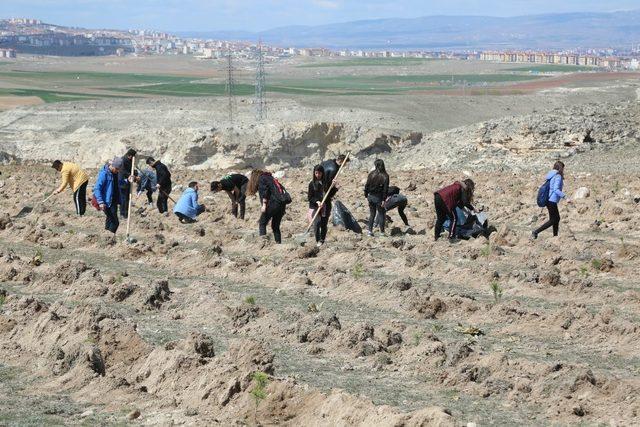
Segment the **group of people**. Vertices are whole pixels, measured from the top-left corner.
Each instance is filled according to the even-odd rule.
[[[136,195],[140,196],[144,191],[149,205],[153,205],[153,193],[158,192],[156,205],[159,212],[168,216],[168,202],[172,188],[171,174],[167,166],[151,157],[146,158],[147,169],[138,170],[133,163],[138,152],[130,148],[123,157],[115,157],[101,168],[93,188],[93,196],[88,199],[86,193],[89,177],[77,164],[55,160],[51,166],[60,173],[62,181],[54,193],[61,193],[68,185],[72,190],[77,215],[85,215],[87,200],[98,210],[105,212],[105,229],[115,234],[119,226],[118,209],[120,217],[126,219],[129,213],[131,186],[137,184]],[[245,217],[247,196],[259,195],[261,214],[258,222],[259,236],[266,236],[269,223],[276,243],[282,242],[280,226],[288,205],[293,199],[281,183],[268,170],[254,169],[248,177],[241,174],[230,174],[210,183],[211,192],[226,192],[231,202],[231,214],[242,221]],[[336,176],[349,160],[347,156],[341,155],[314,166],[311,180],[308,185],[308,223],[314,230],[316,244],[321,247],[326,240],[333,199],[341,188]],[[364,195],[369,207],[367,234],[372,237],[376,226],[384,236],[386,222],[392,221],[387,214],[396,207],[405,226],[410,227],[405,211],[409,201],[397,186],[392,186],[383,160],[376,159],[372,170],[368,175],[364,188]],[[435,241],[439,239],[447,226],[449,238],[454,238],[459,225],[455,209],[466,209],[474,215],[476,211],[472,204],[474,196],[475,184],[472,179],[463,179],[434,192],[434,205],[436,217],[434,232]],[[558,235],[560,219],[558,204],[566,196],[563,192],[564,163],[556,162],[546,178],[544,203],[549,213],[549,220],[531,233],[534,240],[543,231],[552,227],[554,237]],[[206,211],[206,207],[198,202],[199,182],[191,181],[175,204],[173,211],[180,223],[193,223],[199,215]]]

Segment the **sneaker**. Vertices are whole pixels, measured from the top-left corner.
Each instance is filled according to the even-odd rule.
[[[380,232],[379,235],[379,237],[387,237],[387,234],[384,232]]]
[[[375,236],[374,235],[372,231],[367,231],[367,236],[371,237]]]
[[[531,232],[531,238],[532,240],[536,240],[538,238],[538,234],[535,230]]]
[[[323,244],[323,242],[317,242],[316,245],[319,249]]]

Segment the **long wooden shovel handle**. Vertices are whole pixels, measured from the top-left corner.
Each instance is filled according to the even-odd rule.
[[[40,203],[40,204],[44,204],[46,202],[52,197],[56,194],[55,191],[53,192],[41,202]]]
[[[329,195],[335,184],[336,180],[340,174],[343,168],[348,161],[351,154],[351,152],[348,152],[333,179],[329,188],[326,192],[320,205],[316,211],[307,228],[305,233],[308,233],[318,215],[321,211],[321,209]]]
[[[163,194],[164,195],[175,204],[177,203],[170,195],[160,189],[159,188],[159,192]]]

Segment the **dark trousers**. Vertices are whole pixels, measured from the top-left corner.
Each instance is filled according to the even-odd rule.
[[[315,220],[314,225],[315,236],[316,242],[325,242],[327,233],[329,217],[331,212],[331,204],[329,201],[325,201],[325,206],[323,210],[324,212],[319,213]]]
[[[152,199],[153,192],[154,190],[150,184],[147,184],[145,187],[147,200],[149,204],[153,203],[153,197]]]
[[[543,231],[553,226],[553,235],[556,236],[558,235],[560,219],[559,209],[557,203],[547,202],[546,206],[549,214],[549,220],[546,222],[536,230],[535,229],[535,234],[538,234]]]
[[[197,222],[196,221],[196,219],[188,217],[182,213],[178,212],[175,212],[176,216],[179,218],[180,222],[188,224]],[[203,206],[199,206],[196,212],[196,216],[200,215],[201,214],[205,211],[205,207]]]
[[[246,203],[246,184],[241,187],[241,192],[236,202],[232,202],[232,212],[233,216],[237,218],[244,219],[245,215]],[[237,211],[239,207],[239,212]]]
[[[450,238],[455,235],[456,221],[456,216],[450,212],[448,208],[440,195],[436,193],[434,196],[434,204],[436,212],[436,221],[434,229],[435,239],[437,241],[444,228],[443,226],[445,221],[449,219],[451,223],[449,234]]]
[[[369,204],[369,208],[370,212],[368,224],[368,229],[371,233],[373,230],[375,221],[379,227],[381,232],[384,232],[385,224],[385,214],[386,210],[382,204],[382,197],[378,195],[369,194],[367,198]],[[376,215],[378,216],[377,221],[376,220]]]
[[[405,203],[400,204],[398,207],[398,212],[405,226],[409,226],[408,219],[404,211],[407,205],[406,201]]]
[[[120,204],[120,216],[125,219],[128,217],[128,211],[130,195],[130,185],[120,186],[119,190]]]
[[[117,205],[114,201],[110,207],[105,207],[104,211],[106,216],[105,223],[105,229],[115,234],[119,226],[118,214],[117,213]]]
[[[76,210],[76,213],[80,216],[84,215],[86,211],[86,207],[87,201],[86,192],[88,181],[80,186],[74,193],[74,202]]]
[[[157,207],[160,213],[164,213],[168,211],[168,198],[171,191],[171,188],[160,188],[158,193],[157,202]]]
[[[396,208],[398,209],[399,216],[400,216],[405,226],[409,226],[408,219],[405,213],[405,209],[408,204],[408,200],[404,196],[396,197],[392,196],[392,198],[387,200],[385,204],[385,210],[387,213]],[[390,217],[386,216],[386,220],[389,222],[393,222]],[[390,201],[397,202],[397,203],[388,204]]]
[[[271,227],[274,235],[274,239],[276,243],[281,243],[281,236],[280,227],[281,221],[285,213],[285,205],[273,204],[269,203],[266,211],[261,214],[259,221],[259,235],[262,236],[266,235],[266,227],[270,220],[271,222]]]

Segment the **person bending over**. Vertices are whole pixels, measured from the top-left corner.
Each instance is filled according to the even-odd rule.
[[[207,210],[204,205],[198,204],[198,192],[199,188],[197,182],[193,181],[188,184],[188,188],[182,193],[175,206],[173,211],[179,219],[180,223],[188,224],[196,222],[196,217]]]
[[[394,186],[390,186],[388,190],[388,196],[385,202],[384,208],[387,213],[392,210],[397,208],[400,216],[405,226],[409,227],[408,219],[404,211],[408,204],[408,200],[406,196],[400,193],[399,187]],[[388,222],[392,222],[387,214],[386,219]]]
[[[149,167],[141,171],[138,177],[136,177],[137,187],[136,193],[138,198],[141,195],[143,191],[146,192],[147,201],[149,205],[153,205],[153,194],[156,190],[157,179],[155,171],[150,167]]]
[[[55,190],[54,194],[59,194],[65,190],[67,186],[71,187],[73,194],[73,198],[77,215],[81,216],[85,214],[86,210],[86,204],[87,200],[86,195],[86,190],[89,178],[85,171],[80,168],[77,164],[69,162],[62,162],[59,160],[55,160],[52,165],[52,168],[60,172],[62,181],[59,187]]]
[[[457,181],[450,185],[439,190],[434,193],[434,203],[436,214],[436,219],[434,231],[435,236],[435,240],[438,240],[444,228],[444,222],[448,219],[452,222],[449,231],[449,239],[451,239],[456,235],[457,217],[455,214],[455,209],[457,206],[461,207],[466,207],[475,213],[475,209],[471,204],[473,199],[475,184],[470,178],[463,181]]]
[[[281,236],[280,225],[286,211],[286,204],[280,196],[283,192],[283,188],[270,172],[256,169],[252,171],[249,180],[247,191],[247,195],[252,195],[259,194],[261,205],[261,215],[259,221],[259,236],[266,236],[266,226],[270,221],[274,237],[275,242],[281,244]]]
[[[239,218],[243,220],[245,216],[246,200],[246,193],[249,180],[245,175],[239,174],[231,174],[224,177],[219,181],[215,181],[211,182],[211,191],[214,192],[225,191],[231,200],[232,208],[231,210],[234,217]]]

